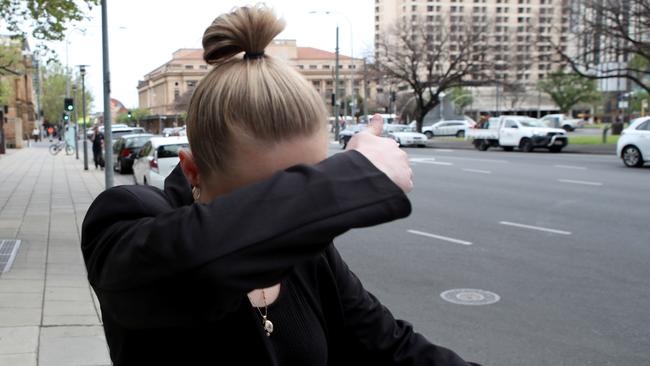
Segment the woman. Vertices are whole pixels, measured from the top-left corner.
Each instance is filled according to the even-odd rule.
[[[96,169],[104,167],[104,161],[102,157],[102,150],[104,138],[103,134],[99,130],[99,126],[94,126],[93,130],[93,134],[91,136],[93,159]]]
[[[392,180],[387,177],[409,168],[394,163],[382,172],[369,162],[381,152],[404,159],[405,153],[396,153],[394,142],[384,139],[365,151],[360,145],[364,139],[380,139],[363,133],[349,143],[358,149],[327,159],[326,109],[319,95],[299,74],[286,65],[264,54],[264,49],[285,25],[264,7],[242,8],[217,18],[204,34],[204,59],[215,67],[201,82],[192,96],[188,113],[188,136],[192,152],[182,152],[180,165],[165,182],[165,193],[141,186],[116,187],[101,194],[89,209],[82,230],[82,248],[90,281],[99,298],[111,356],[115,365],[354,365],[378,364],[415,365],[467,365],[451,351],[430,344],[405,322],[394,319],[349,270],[330,241],[350,228],[371,226],[409,215],[411,207],[403,191],[411,187],[400,178]]]

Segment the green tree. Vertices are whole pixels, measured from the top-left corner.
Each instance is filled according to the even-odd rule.
[[[69,23],[76,22],[83,20],[85,12],[90,10],[94,6],[99,4],[99,0],[6,0],[0,0],[0,19],[9,32],[18,36],[24,39],[29,35],[38,41],[58,41],[63,40]]]
[[[455,87],[451,89],[450,97],[454,105],[457,113],[462,114],[464,110],[467,106],[472,105],[473,99],[471,92],[461,87]]]
[[[14,78],[24,72],[24,66],[23,64],[19,45],[21,42],[11,42],[4,44],[0,44],[0,105],[6,105],[13,94],[13,84]]]
[[[59,122],[64,111],[64,99],[66,96],[66,90],[67,82],[69,79],[71,96],[74,100],[75,110],[76,116],[80,119],[82,115],[82,101],[81,78],[79,74],[72,76],[66,74],[63,66],[56,62],[51,64],[42,71],[42,97],[41,102],[45,120],[55,124]],[[88,117],[93,99],[92,91],[85,90],[86,102],[86,115]],[[73,121],[75,116],[72,115]]]
[[[569,74],[559,71],[549,75],[548,77],[538,82],[538,86],[539,90],[549,95],[563,113],[569,113],[574,106],[579,103],[595,103],[603,97],[599,91],[595,80],[588,79],[574,73]]]
[[[140,121],[150,114],[149,110],[145,108],[134,108],[129,110],[131,113],[131,118],[128,117],[128,112],[125,112],[118,114],[116,119],[118,123],[133,124],[139,124]]]

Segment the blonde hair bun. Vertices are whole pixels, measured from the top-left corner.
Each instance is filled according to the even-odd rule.
[[[202,42],[204,50],[203,57],[206,63],[213,65],[223,62],[242,52],[251,55],[260,56],[276,36],[284,30],[285,24],[284,20],[278,18],[270,8],[264,5],[257,5],[248,7],[239,7],[230,12],[217,17],[204,33]]]

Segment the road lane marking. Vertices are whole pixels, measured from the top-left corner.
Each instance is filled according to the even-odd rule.
[[[570,169],[583,170],[587,170],[587,168],[585,167],[580,166],[562,165],[555,165],[555,167],[559,168]]]
[[[445,162],[439,162],[434,159],[436,158],[412,158],[411,157],[410,162],[415,163],[420,163],[436,165],[451,166],[453,165],[453,163]]]
[[[452,238],[433,234],[419,231],[415,230],[407,230],[407,232],[411,233],[411,234],[423,236],[432,238],[457,244],[466,245],[466,246],[473,245],[473,243],[466,241]]]
[[[438,152],[452,152],[455,150],[449,149],[442,149],[434,148],[433,151]]]
[[[491,171],[476,169],[462,169],[463,171],[475,173],[486,174],[491,174]]]
[[[559,230],[541,227],[535,226],[516,223],[505,221],[500,221],[499,224],[503,225],[529,229],[534,230],[552,233],[564,235],[572,235],[572,233],[568,231]]]
[[[577,184],[593,186],[603,186],[603,183],[599,182],[584,181],[578,180],[562,179],[558,179],[559,182],[573,184]]]

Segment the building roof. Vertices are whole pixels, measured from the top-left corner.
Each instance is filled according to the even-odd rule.
[[[335,59],[336,56],[335,53],[323,50],[310,47],[297,47],[297,59],[319,59],[317,60],[326,59]],[[339,53],[339,59],[350,59],[350,56],[340,55]]]
[[[173,58],[176,59],[182,58],[183,59],[198,59],[202,60],[203,56],[203,49],[196,48],[196,49],[185,48],[181,48],[174,52],[173,53]]]

